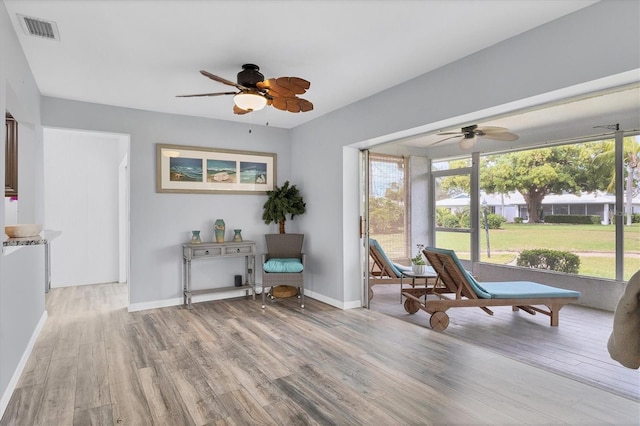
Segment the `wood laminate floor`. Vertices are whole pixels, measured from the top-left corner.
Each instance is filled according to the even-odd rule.
[[[478,308],[458,308],[447,310],[451,325],[442,333],[491,350],[514,359],[593,385],[640,402],[640,370],[628,369],[610,358],[607,346],[613,323],[613,313],[606,311],[570,304],[560,310],[559,327],[549,327],[549,317],[540,314],[530,315],[522,311],[513,313],[510,307],[492,307],[494,315],[490,316]],[[408,314],[401,305],[398,285],[374,285],[375,295],[370,304],[371,309],[422,327],[429,327],[429,314],[421,310],[412,315]]]
[[[308,298],[302,310],[292,299],[280,301],[263,311],[258,300],[238,299],[195,304],[193,310],[175,307],[130,313],[126,311],[126,285],[108,284],[54,289],[47,296],[48,317],[0,425],[250,425],[265,424],[290,425],[547,424],[600,424],[631,425],[640,423],[639,401],[536,367],[469,342],[455,333],[439,333],[373,310],[357,309],[342,311]]]

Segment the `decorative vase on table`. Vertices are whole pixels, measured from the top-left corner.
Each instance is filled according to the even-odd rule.
[[[198,230],[193,230],[192,233],[191,243],[194,244],[200,244],[202,241],[201,242],[200,231]]]
[[[218,219],[215,221],[214,228],[215,238],[217,243],[221,243],[224,242],[225,227],[225,223],[223,219]]]
[[[239,242],[243,241],[241,233],[241,229],[234,229],[234,234],[233,241],[235,242]]]
[[[413,273],[416,275],[424,275],[426,270],[426,265],[419,265],[413,264],[412,267]]]

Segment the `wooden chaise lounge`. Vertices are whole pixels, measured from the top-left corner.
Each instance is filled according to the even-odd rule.
[[[404,308],[410,315],[422,309],[430,314],[430,326],[438,332],[446,329],[449,323],[449,318],[446,312],[449,308],[460,307],[478,307],[493,316],[490,306],[512,306],[513,311],[522,310],[534,316],[537,312],[550,316],[550,326],[557,326],[559,321],[559,310],[566,304],[578,301],[581,292],[563,289],[528,281],[488,282],[477,282],[462,266],[454,251],[427,246],[422,252],[438,275],[434,286],[422,288],[407,288],[402,290],[402,295],[406,297]],[[545,306],[546,310],[538,306]]]
[[[368,296],[370,300],[373,296],[373,286],[379,284],[400,284],[401,291],[404,284],[410,284],[413,288],[416,285],[422,285],[426,286],[428,280],[434,280],[436,276],[435,272],[432,268],[428,267],[424,275],[416,276],[409,267],[397,264],[390,260],[376,239],[369,238],[369,254],[371,259],[369,273],[369,283]]]

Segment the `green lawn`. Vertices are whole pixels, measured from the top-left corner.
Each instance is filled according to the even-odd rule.
[[[487,248],[485,232],[481,231],[481,261],[502,264],[514,263],[518,253],[524,249],[547,248],[581,254],[580,274],[613,279],[615,275],[615,230],[614,226],[598,225],[531,224],[504,224],[501,229],[489,230],[491,258],[487,258]],[[624,227],[624,277],[627,281],[640,267],[640,224],[634,224],[630,227]],[[462,259],[469,259],[470,243],[470,235],[462,233],[437,232],[435,245],[455,250]],[[390,235],[377,236],[383,246],[385,240],[391,241],[398,236]]]

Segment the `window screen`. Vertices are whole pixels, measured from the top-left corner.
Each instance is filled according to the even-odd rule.
[[[408,190],[408,181],[407,177],[408,169],[407,159],[403,157],[370,153],[369,160],[369,224],[370,236],[379,242],[387,255],[394,261],[407,264],[410,256],[408,250],[410,230],[408,225],[409,221],[408,215],[409,207],[407,198]]]

